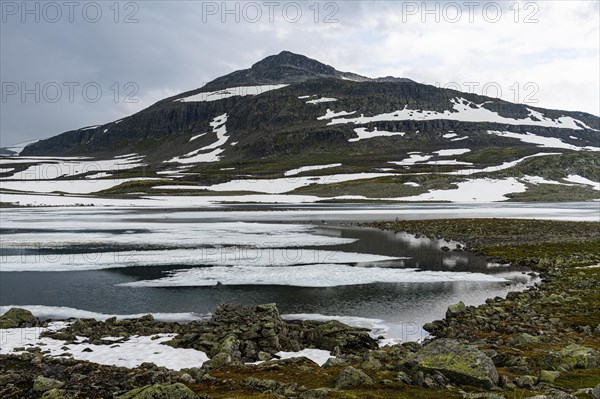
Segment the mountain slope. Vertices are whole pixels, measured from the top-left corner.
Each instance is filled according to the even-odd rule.
[[[119,172],[119,176],[160,178],[171,182],[186,193],[234,192],[291,193],[329,198],[350,195],[372,198],[413,198],[417,200],[440,200],[452,189],[487,191],[485,178],[497,179],[510,189],[488,197],[474,195],[468,199],[530,199],[524,192],[535,192],[538,199],[576,200],[597,198],[598,167],[600,163],[600,118],[586,113],[545,109],[418,83],[402,78],[369,78],[348,72],[341,72],[330,66],[297,54],[284,52],[266,58],[249,68],[220,77],[201,88],[170,97],[122,120],[67,132],[26,146],[20,156],[85,156],[105,160],[134,153],[143,158],[143,166]],[[157,184],[132,182],[123,187],[109,190],[108,194],[139,192],[173,193]],[[270,185],[248,184],[240,178],[281,179],[294,169],[299,169],[300,180],[294,184],[278,181]],[[5,159],[2,164],[15,170],[0,173],[0,178],[12,179],[18,172],[39,162],[12,164]],[[115,170],[101,169],[105,179],[115,175]],[[336,175],[335,179],[319,181],[319,176]],[[466,177],[480,179],[477,183],[467,183]]]

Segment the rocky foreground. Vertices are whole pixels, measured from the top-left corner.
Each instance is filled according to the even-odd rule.
[[[174,371],[148,364],[132,369],[100,365],[71,359],[68,355],[56,357],[44,356],[44,347],[24,347],[14,354],[0,356],[0,398],[314,398],[528,398],[600,398],[600,224],[506,220],[492,219],[377,223],[374,227],[459,240],[470,250],[481,252],[502,260],[525,265],[540,273],[542,283],[524,292],[510,294],[505,298],[492,298],[479,307],[468,307],[461,303],[450,306],[444,319],[423,326],[436,337],[421,343],[407,343],[380,348],[367,331],[337,322],[287,321],[281,319],[274,304],[254,307],[220,306],[210,321],[181,324],[155,321],[151,316],[130,320],[109,319],[103,322],[81,318],[59,332],[46,331],[44,335],[65,342],[65,348],[81,339],[94,345],[118,345],[138,335],[154,336],[164,333],[179,334],[166,344],[176,348],[191,348],[205,352],[210,359],[200,367]],[[23,309],[13,309],[0,318],[0,329],[37,326],[45,324]],[[279,351],[298,351],[306,348],[329,350],[333,356],[322,367],[307,358],[277,360]],[[117,338],[107,342],[104,337]]]

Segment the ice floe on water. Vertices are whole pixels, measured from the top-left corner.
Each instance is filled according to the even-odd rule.
[[[502,282],[507,280],[498,277],[481,273],[422,271],[418,269],[378,267],[368,267],[352,266],[345,264],[321,263],[299,266],[287,266],[283,267],[273,266],[266,267],[254,266],[208,267],[174,271],[167,277],[151,280],[144,280],[121,284],[130,287],[174,287],[213,286],[219,283],[225,285],[276,285],[319,288],[377,283],[420,283],[465,281]]]
[[[88,252],[81,254],[30,254],[8,255],[3,257],[2,272],[19,272],[28,271],[51,272],[78,271],[132,267],[181,266],[199,266],[209,274],[220,276],[220,274],[239,273],[246,271],[245,279],[252,278],[253,274],[276,272],[278,266],[283,273],[285,268],[289,273],[307,271],[311,269],[293,269],[292,265],[309,265],[316,262],[337,263],[366,263],[397,259],[384,256],[327,250],[323,250],[295,247],[289,248],[241,246],[215,248],[151,250],[103,252]],[[240,271],[234,271],[239,266]]]

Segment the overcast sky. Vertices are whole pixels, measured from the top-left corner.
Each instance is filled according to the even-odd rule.
[[[287,50],[306,55],[342,70],[373,77],[391,75],[487,95],[547,108],[585,111],[600,115],[600,7],[597,1],[569,1],[426,2],[375,1],[297,2],[274,1],[240,2],[165,1],[27,2],[1,0],[0,71],[2,86],[0,125],[0,146],[51,136],[69,130],[116,120],[142,109],[165,97],[202,86],[206,82],[235,70],[247,68],[264,57]]]

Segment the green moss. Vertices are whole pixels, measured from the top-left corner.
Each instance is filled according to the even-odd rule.
[[[564,388],[573,389],[592,388],[599,384],[600,384],[600,369],[596,368],[594,369],[578,369],[573,371],[562,373],[559,377],[555,382],[556,385]]]

